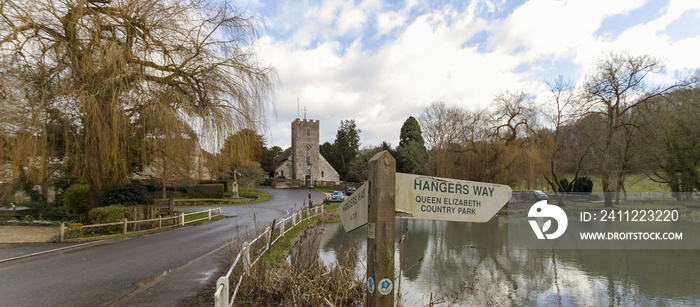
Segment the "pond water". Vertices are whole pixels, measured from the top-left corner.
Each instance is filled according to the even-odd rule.
[[[443,305],[478,306],[700,306],[700,250],[544,250],[508,248],[508,218],[496,216],[486,224],[423,220],[396,220],[397,242],[402,229],[406,230],[403,251],[401,287],[401,301],[407,306],[425,306],[432,300]],[[320,245],[320,257],[328,266],[333,263],[342,246],[356,244],[361,258],[355,269],[359,276],[365,276],[367,226],[345,234],[341,223],[326,225]],[[398,242],[395,256],[397,274],[401,257]]]

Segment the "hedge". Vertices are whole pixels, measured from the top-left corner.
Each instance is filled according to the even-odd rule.
[[[224,185],[219,183],[220,184],[200,184],[186,187],[187,195],[188,198],[224,198]]]
[[[118,222],[123,221],[123,219],[127,217],[128,209],[126,206],[120,205],[113,205],[111,206],[101,207],[90,210],[88,215],[89,219],[92,224],[100,224]]]
[[[66,208],[67,208],[74,214],[83,216],[87,215],[90,209],[90,201],[89,184],[73,184],[67,188],[63,195],[63,202]]]
[[[224,193],[229,192],[229,186],[228,181],[224,180],[202,180],[197,183],[199,184],[222,184],[224,187]]]

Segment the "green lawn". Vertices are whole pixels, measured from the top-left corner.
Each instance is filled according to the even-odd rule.
[[[273,197],[269,194],[254,188],[240,187],[239,190],[239,197],[241,198],[235,199],[225,198],[219,199],[213,198],[205,198],[199,199],[183,198],[175,199],[176,206],[220,206],[243,205],[258,203],[268,201]]]
[[[341,191],[340,187],[334,187],[330,186],[332,187],[316,187],[315,190],[326,193],[331,193],[335,191]],[[342,190],[343,191],[344,193],[344,190]]]
[[[666,184],[658,183],[651,180],[644,174],[632,174],[625,177],[625,188],[628,193],[647,192],[670,192],[670,190]],[[551,187],[543,179],[537,179],[533,187],[528,188],[531,189],[538,189],[546,192],[551,193]],[[593,182],[593,192],[602,192],[602,179],[598,176],[589,176]],[[512,187],[514,191],[528,189],[523,181],[520,185]],[[559,179],[566,179],[570,180],[574,178],[573,174],[567,174]],[[613,183],[614,178],[611,178],[611,186],[617,183]],[[580,176],[585,176],[585,174],[580,174]]]
[[[650,179],[646,175],[642,174],[633,174],[626,176],[625,182],[625,188],[628,193],[643,192],[669,192],[670,190],[667,185],[660,183],[655,182]],[[594,176],[590,178],[594,182],[593,192],[602,192],[602,179],[598,176]],[[611,181],[611,185],[613,184]]]

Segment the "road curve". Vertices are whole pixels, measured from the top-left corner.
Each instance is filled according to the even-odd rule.
[[[210,223],[176,229],[161,233],[134,238],[110,241],[77,249],[71,249],[0,263],[0,306],[178,306],[216,279],[228,261],[230,244],[237,244],[241,235],[257,225],[261,226],[301,208],[304,200],[308,198],[308,190],[282,190],[264,189],[274,197],[271,201],[250,205],[221,207],[224,215],[237,216]],[[324,197],[323,193],[312,191],[313,203],[320,203]],[[205,210],[209,207],[179,207],[184,211],[196,211]],[[56,249],[64,245],[56,244]]]

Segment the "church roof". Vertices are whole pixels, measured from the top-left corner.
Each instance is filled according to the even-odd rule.
[[[283,163],[291,157],[292,153],[292,148],[290,147],[285,150],[276,157],[275,156],[274,163],[274,168],[276,169]]]

